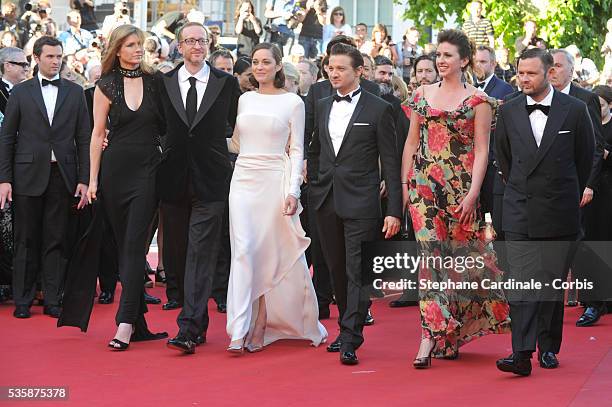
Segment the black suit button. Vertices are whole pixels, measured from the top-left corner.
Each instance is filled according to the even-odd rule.
[[[516,161],[519,163],[523,162],[519,159]]]
[[[550,175],[546,175],[545,178],[546,180],[550,180]]]
[[[528,194],[527,197],[529,199],[533,198],[532,197],[532,194]]]
[[[337,167],[340,165],[338,163],[334,163],[334,166]]]

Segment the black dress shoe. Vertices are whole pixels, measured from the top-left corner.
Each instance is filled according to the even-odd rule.
[[[178,336],[170,340],[166,343],[168,348],[184,352],[186,354],[191,354],[195,353],[196,342],[181,336]]]
[[[164,269],[159,269],[158,267],[155,272],[155,285],[158,286],[164,286],[167,284],[167,280]]]
[[[374,318],[371,313],[371,311],[368,307],[368,310],[364,324],[366,326],[370,326],[374,324],[375,322]]]
[[[146,304],[159,304],[161,303],[161,299],[157,297],[150,295],[145,291],[144,294],[144,299]]]
[[[513,354],[511,356],[497,360],[496,365],[499,370],[505,372],[513,373],[517,375],[524,376],[530,376],[532,368],[530,359],[523,359],[515,358]]]
[[[103,304],[110,304],[114,302],[114,293],[109,291],[102,291],[99,296],[98,301],[98,303]]]
[[[218,303],[217,306],[217,311],[220,313],[227,313],[227,305],[224,303]]]
[[[43,313],[46,315],[48,315],[53,318],[59,318],[61,313],[61,308],[58,306],[45,306],[44,309]]]
[[[177,309],[182,307],[182,305],[176,301],[175,300],[171,300],[164,304],[163,303],[162,309],[165,310],[172,310]]]
[[[338,337],[337,339],[327,346],[327,352],[334,352],[332,353],[340,352],[341,344],[342,344]]]
[[[22,319],[29,318],[31,317],[31,313],[29,307],[27,306],[16,306],[16,308],[14,311],[13,316],[16,318]]]
[[[195,342],[196,346],[198,346],[202,344],[206,343],[206,335],[200,335],[196,337]]]
[[[319,314],[318,318],[319,320],[328,319],[330,318],[330,310],[329,306],[319,306]]]
[[[585,309],[583,313],[577,321],[576,324],[577,327],[584,327],[591,326],[598,322],[598,321],[605,312],[606,310],[602,307],[589,306]]]
[[[404,307],[413,306],[417,305],[417,302],[415,301],[404,300],[398,299],[399,300],[390,301],[389,303],[389,307],[394,308],[399,308]]]
[[[547,369],[553,369],[558,368],[559,364],[558,360],[553,352],[543,352],[538,354],[538,356],[540,367]]]
[[[345,365],[356,365],[360,362],[359,361],[355,352],[356,351],[346,351],[341,353],[340,358],[340,362]]]

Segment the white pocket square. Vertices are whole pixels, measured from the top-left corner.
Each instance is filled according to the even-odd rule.
[[[354,123],[354,126],[370,126],[370,124],[368,123]]]
[[[564,134],[569,133],[572,131],[566,130],[562,130],[557,133],[559,134]]]

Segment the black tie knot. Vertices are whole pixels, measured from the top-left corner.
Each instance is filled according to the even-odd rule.
[[[42,86],[44,87],[48,85],[53,85],[51,86],[59,87],[60,85],[60,79],[50,80],[44,79],[43,77],[42,82]]]
[[[484,88],[485,86],[485,82],[476,82],[475,85],[478,88]]]
[[[547,116],[548,116],[550,110],[550,106],[543,105],[539,104],[535,104],[531,105],[527,105],[526,107],[528,114],[532,114],[535,110],[539,110]]]
[[[195,77],[191,77],[187,80],[189,80],[190,84],[191,87],[195,87],[197,80]]]
[[[344,96],[341,96],[338,94],[333,95],[333,98],[335,102],[348,101],[346,102],[350,103],[352,102],[352,98],[359,94],[361,92],[361,88],[359,88],[351,94],[348,94]]]

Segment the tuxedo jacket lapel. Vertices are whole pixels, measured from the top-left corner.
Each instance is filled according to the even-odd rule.
[[[55,119],[58,115],[59,110],[62,105],[66,99],[67,96],[69,92],[69,89],[67,85],[66,87],[65,79],[61,79],[60,82],[60,86],[58,87],[58,91],[54,112],[54,123],[56,122]]]
[[[495,87],[497,83],[496,80],[497,79],[495,75],[493,75],[493,76],[483,91],[488,95],[490,95],[492,91]]]
[[[211,69],[209,76],[209,78],[204,95],[194,120],[191,126],[191,130],[199,123],[211,107],[219,95],[224,85],[227,78],[225,75],[222,77],[217,77],[214,71]]]
[[[366,102],[368,96],[367,93],[362,90],[361,95],[348,124],[339,150],[337,155],[339,156],[341,153],[345,144],[347,143],[351,133],[352,128],[357,118],[363,109]]]
[[[37,77],[30,79],[29,88],[35,102],[39,108],[45,120],[46,125],[50,127],[49,120],[41,89],[40,84]],[[58,94],[59,96],[59,91]]]
[[[562,103],[557,95],[557,91],[554,91],[553,99],[551,105],[549,113],[541,142],[535,157],[531,171],[536,168],[539,163],[544,157],[558,135],[558,133],[562,126],[569,110],[569,105]]]
[[[333,105],[333,98],[330,97],[325,100],[323,115],[323,120],[322,122],[324,125],[322,129],[320,129],[319,134],[324,134],[324,138],[328,143],[331,150],[335,157],[335,152],[329,131],[329,121],[331,109]]]
[[[534,156],[538,148],[531,126],[529,115],[526,109],[526,96],[523,94],[519,97],[508,103],[514,103],[514,107],[512,110],[512,120],[517,128],[520,137],[527,148],[527,151]]]
[[[164,76],[164,84],[171,102],[174,108],[181,119],[185,124],[185,125],[189,126],[188,120],[180,91],[178,80],[178,67],[171,76]]]

